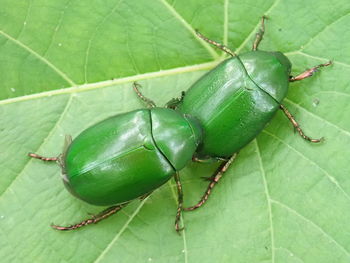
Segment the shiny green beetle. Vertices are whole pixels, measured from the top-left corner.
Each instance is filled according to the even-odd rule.
[[[278,109],[282,109],[285,114],[302,137],[311,142],[320,142],[320,139],[312,139],[304,134],[292,115],[282,103],[288,92],[289,82],[297,81],[311,76],[320,67],[329,66],[331,62],[325,63],[309,69],[295,77],[291,77],[291,64],[288,58],[281,52],[270,52],[257,50],[264,33],[264,16],[260,28],[253,45],[252,51],[237,55],[227,47],[205,37],[197,32],[199,37],[222,50],[232,56],[207,73],[191,86],[182,98],[173,106],[183,114],[189,114],[198,119],[203,129],[204,136],[202,142],[197,151],[194,160],[215,159],[224,160],[218,174],[213,176],[211,182],[201,200],[194,206],[185,209],[194,210],[204,204],[213,188],[236,157],[238,151],[258,135],[275,114]]]
[[[136,198],[145,196],[174,176],[177,185],[179,202],[175,223],[176,230],[180,230],[179,223],[181,210],[193,210],[203,205],[208,198],[213,188],[236,157],[238,151],[256,136],[273,116],[280,107],[303,138],[312,142],[319,142],[319,139],[312,139],[305,135],[293,117],[281,103],[287,93],[289,82],[303,79],[312,75],[318,68],[329,65],[330,63],[321,64],[306,71],[295,77],[290,77],[291,63],[282,53],[256,51],[264,32],[264,17],[261,28],[253,45],[253,51],[237,56],[226,47],[205,37],[198,33],[201,38],[233,56],[223,62],[196,82],[181,99],[169,101],[168,107],[177,109],[180,115],[169,109],[154,108],[149,110],[141,110],[114,116],[86,130],[73,141],[61,157],[48,158],[33,154],[29,156],[46,161],[56,161],[61,164],[65,183],[68,189],[80,199],[96,205],[114,205],[92,218],[71,226],[52,226],[60,230],[72,230],[92,223],[96,223],[120,210],[130,201]],[[213,177],[204,195],[196,205],[188,208],[182,208],[182,188],[177,171],[182,169],[193,156],[193,160],[214,159],[224,160],[217,173]],[[135,84],[135,90],[139,97],[153,107],[154,103],[142,95]]]
[[[58,157],[49,158],[31,153],[30,156],[46,161],[56,161],[61,165],[64,184],[71,193],[80,199],[94,205],[114,205],[95,217],[77,224],[65,227],[53,225],[57,230],[72,230],[101,220],[115,213],[125,206],[128,202],[137,198],[143,198],[174,176],[178,186],[179,196],[179,206],[175,223],[176,230],[180,230],[179,223],[180,214],[182,209],[182,191],[178,173],[191,159],[202,137],[202,131],[197,121],[189,116],[183,115],[171,109],[152,107],[154,108],[137,110],[111,117],[96,124],[82,132],[78,137],[68,144],[62,155]]]
[[[175,173],[183,168],[192,157],[200,141],[201,135],[201,129],[194,120],[186,116],[182,116],[171,109],[159,108],[152,108],[133,111],[115,116],[98,123],[82,132],[70,145],[64,155],[63,165],[64,169],[64,181],[68,189],[77,197],[93,205],[110,205],[124,203],[149,193],[169,180]]]

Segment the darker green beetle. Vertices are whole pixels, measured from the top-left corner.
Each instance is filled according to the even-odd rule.
[[[252,51],[237,55],[226,47],[198,33],[199,37],[222,50],[232,56],[210,71],[193,84],[190,88],[174,107],[183,114],[189,114],[198,119],[203,129],[204,135],[195,157],[196,160],[213,159],[225,160],[221,166],[217,175],[213,176],[212,181],[199,203],[185,210],[193,210],[201,206],[207,199],[212,189],[235,158],[238,151],[258,135],[275,114],[278,109],[282,109],[295,128],[303,138],[311,142],[320,142],[320,139],[312,139],[305,135],[294,118],[282,103],[288,92],[289,83],[309,77],[320,67],[329,66],[331,62],[321,64],[306,71],[295,77],[291,76],[291,64],[288,58],[281,52],[258,51],[257,48],[264,34],[264,18],[263,16],[261,28],[257,35],[253,45]]]
[[[199,158],[214,157],[227,158],[250,142],[265,126],[271,119],[286,95],[288,88],[291,65],[289,61],[282,53],[276,52],[252,51],[226,60],[200,79],[189,89],[178,107],[179,112],[190,114],[198,118],[206,134],[197,154]]]
[[[94,205],[114,205],[93,218],[68,227],[52,226],[59,230],[72,230],[88,224],[95,223],[120,210],[129,201],[146,196],[174,176],[178,186],[180,186],[178,173],[191,159],[202,137],[202,131],[197,121],[189,116],[183,115],[171,109],[152,107],[154,108],[137,110],[114,116],[102,121],[83,131],[80,135],[67,145],[62,156],[51,158],[42,157],[34,153],[29,156],[46,161],[57,161],[61,165],[64,184],[71,193],[80,199]],[[179,187],[179,207],[175,224],[177,230],[179,230],[179,221],[182,203],[182,191]]]

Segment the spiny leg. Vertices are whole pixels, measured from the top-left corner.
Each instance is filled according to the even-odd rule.
[[[197,36],[210,44],[214,45],[215,46],[228,54],[232,56],[236,56],[236,54],[231,50],[229,48],[222,44],[212,40],[208,38],[203,35],[197,30],[196,31]]]
[[[59,156],[57,157],[46,157],[33,153],[28,153],[28,156],[34,158],[44,161],[57,161],[59,160]]]
[[[105,219],[118,212],[127,205],[127,204],[128,203],[120,205],[112,206],[104,210],[98,214],[96,215],[94,215],[90,218],[79,223],[73,225],[67,226],[65,226],[51,225],[52,228],[62,231],[73,230],[92,224],[95,224]]]
[[[150,99],[144,96],[139,89],[141,86],[141,85],[135,82],[133,84],[133,88],[136,93],[140,99],[144,101],[147,105],[148,107],[152,108],[156,107],[156,104]]]
[[[180,227],[181,214],[183,209],[183,196],[182,185],[180,179],[178,171],[176,174],[175,172],[174,178],[176,183],[178,195],[178,206],[176,215],[175,220],[175,229],[178,233],[185,228],[184,227]]]
[[[295,77],[291,76],[289,80],[290,82],[299,81],[312,76],[316,71],[322,67],[324,67],[328,66],[332,64],[332,61],[329,61],[329,62],[321,64],[320,64],[305,71],[301,73]]]
[[[193,162],[204,163],[217,163],[219,161],[223,161],[225,162],[229,160],[228,158],[216,157],[201,158],[194,156],[193,155],[192,160]]]
[[[168,108],[172,109],[176,109],[181,102],[182,102],[185,96],[185,92],[183,91],[182,90],[180,97],[181,98],[174,98],[170,100],[170,101],[166,103],[165,107]]]
[[[300,127],[298,123],[295,119],[293,115],[289,112],[285,106],[281,104],[280,107],[280,108],[284,113],[286,116],[290,121],[294,127],[298,132],[302,138],[313,143],[317,143],[322,141],[323,139],[324,138],[317,139],[313,139],[305,135],[301,128]]]
[[[238,153],[235,153],[225,162],[220,166],[216,174],[212,177],[211,181],[204,194],[200,200],[196,205],[190,207],[184,208],[183,209],[183,210],[188,211],[192,211],[196,209],[201,207],[208,199],[212,191],[216,184],[217,184],[229,167],[237,157]]]
[[[267,18],[266,16],[262,16],[260,29],[259,30],[256,34],[256,37],[253,44],[252,49],[254,51],[256,51],[260,43],[263,38],[263,36],[265,32],[265,26],[264,22]]]

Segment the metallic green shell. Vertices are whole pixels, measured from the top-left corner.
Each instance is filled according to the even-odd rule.
[[[198,119],[204,131],[204,135],[202,143],[199,147],[197,153],[199,157],[228,157],[239,150],[256,137],[271,119],[279,107],[281,102],[286,95],[288,90],[290,70],[291,65],[288,59],[282,53],[278,52],[251,51],[243,54],[239,56],[233,57],[224,61],[197,81],[186,93],[183,101],[179,104],[178,109],[181,113],[188,114]]]
[[[182,169],[191,158],[199,143],[201,130],[194,132],[193,127],[200,127],[195,122],[189,121],[180,114],[170,109],[156,108],[150,110],[144,109],[121,114],[107,119],[87,129],[74,139],[64,156],[64,167],[65,173],[63,177],[65,185],[72,194],[89,203],[96,205],[112,205],[126,202],[149,193],[169,180],[176,171]],[[181,127],[174,130],[174,126]]]

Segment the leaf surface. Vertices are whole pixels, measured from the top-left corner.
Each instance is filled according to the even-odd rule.
[[[0,227],[1,262],[289,262],[350,262],[350,182],[349,178],[350,134],[350,30],[350,5],[346,0],[332,1],[315,1],[251,0],[247,1],[225,0],[168,0],[149,1],[141,0],[72,1],[44,0],[18,1],[0,0],[0,100]],[[260,48],[264,50],[280,50],[292,60],[294,75],[314,65],[333,59],[333,65],[318,72],[312,78],[292,84],[284,103],[300,123],[305,132],[314,138],[325,136],[325,142],[315,145],[304,142],[280,111],[262,133],[241,152],[204,207],[196,211],[183,214],[184,231],[180,237],[174,232],[173,225],[176,208],[176,189],[172,180],[143,201],[135,201],[118,214],[94,226],[71,232],[56,232],[49,227],[50,223],[70,224],[86,218],[88,213],[97,213],[101,208],[88,205],[72,197],[65,189],[61,181],[59,167],[28,158],[28,151],[56,157],[62,150],[65,133],[75,136],[91,125],[109,116],[144,107],[131,89],[132,82],[137,81],[143,86],[142,92],[161,106],[178,95],[201,76],[226,57],[222,53],[195,36],[195,29],[239,52],[249,51],[263,14],[268,16],[265,36]],[[207,184],[199,177],[211,176],[218,164],[196,164],[190,163],[181,173],[185,194],[185,205],[193,204],[200,198]]]

